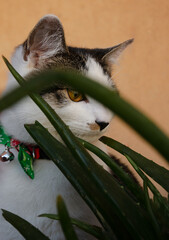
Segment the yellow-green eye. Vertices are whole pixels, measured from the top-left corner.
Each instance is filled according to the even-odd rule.
[[[78,102],[84,100],[84,96],[80,93],[76,91],[72,90],[70,90],[68,89],[67,91],[70,99],[75,102]]]

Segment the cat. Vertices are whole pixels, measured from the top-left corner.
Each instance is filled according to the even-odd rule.
[[[33,180],[26,175],[20,166],[18,161],[15,159],[7,164],[0,161],[0,208],[10,211],[24,218],[42,231],[47,236],[52,240],[63,240],[64,238],[59,222],[50,220],[46,218],[37,218],[38,215],[44,213],[56,213],[56,197],[61,194],[68,207],[71,216],[91,224],[100,225],[93,213],[52,161],[46,160],[35,160],[34,166],[35,172],[35,179]],[[90,49],[71,47],[66,45],[64,31],[60,20],[54,15],[47,15],[41,18],[30,33],[26,41],[15,49],[12,58],[12,64],[17,71],[26,79],[32,74],[40,72],[43,70],[57,68],[75,70],[92,79],[112,89],[116,88],[111,76],[112,72],[112,68],[123,51],[133,40],[128,40],[116,46],[104,49]],[[113,117],[113,113],[96,101],[88,96],[84,96],[74,90],[65,88],[58,89],[52,88],[42,91],[41,95],[51,106],[70,128],[75,135],[90,142],[104,149],[98,140],[106,131]],[[45,116],[30,98],[28,96],[5,111],[0,114],[0,121],[7,134],[20,141],[26,144],[36,144],[24,127],[25,122],[28,124],[33,123],[37,120],[48,129],[51,134],[60,140],[58,135]],[[19,240],[23,238],[0,214],[0,239],[5,240]],[[5,93],[19,85],[10,73]],[[95,238],[77,229],[77,234],[81,240]],[[0,144],[0,153],[4,150],[4,146]],[[17,152],[14,148],[12,151],[17,159]]]

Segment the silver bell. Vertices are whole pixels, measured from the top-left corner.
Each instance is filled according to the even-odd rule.
[[[13,160],[14,159],[14,155],[13,154],[9,149],[5,149],[5,150],[0,156],[0,161],[5,162],[9,162]]]

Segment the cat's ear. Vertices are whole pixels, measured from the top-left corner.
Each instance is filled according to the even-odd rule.
[[[115,46],[109,48],[101,49],[93,49],[92,51],[93,55],[98,61],[102,63],[107,71],[111,74],[114,63],[115,65],[118,61],[118,60],[122,53],[128,45],[130,45],[134,40],[135,39],[130,39],[126,41]]]
[[[115,64],[118,60],[120,56],[127,46],[131,44],[134,40],[135,39],[130,39],[122,43],[111,48],[105,49],[105,53],[103,57],[102,55],[102,61],[106,62],[109,65]]]
[[[54,56],[57,54],[63,53],[67,51],[64,34],[63,28],[61,23],[58,18],[54,15],[47,15],[40,19],[40,20],[32,30],[24,44],[24,60],[27,61],[29,56],[31,61],[36,64],[46,59]]]

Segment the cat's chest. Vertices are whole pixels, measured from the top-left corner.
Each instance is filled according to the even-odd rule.
[[[15,156],[14,160],[8,163],[0,162],[0,190],[1,196],[0,203],[10,202],[9,195],[11,199],[11,204],[13,198],[17,199],[17,202],[24,201],[31,204],[32,202],[39,201],[39,205],[43,198],[43,201],[50,201],[50,199],[56,199],[56,195],[58,195],[60,191],[60,187],[59,184],[68,184],[65,178],[52,161],[48,160],[35,160],[34,165],[34,172],[36,178],[32,179],[25,173],[18,160],[18,153],[16,150],[12,150]],[[4,147],[0,146],[0,154],[4,149]]]
[[[97,222],[90,210],[69,182],[57,167],[51,160],[35,160],[34,167],[35,177],[33,180],[28,177],[23,170],[20,165],[17,158],[17,151],[14,150],[15,158],[12,162],[8,163],[0,162],[0,204],[1,208],[12,212],[27,220],[42,231],[46,229],[45,233],[53,240],[58,236],[57,240],[58,239],[63,239],[62,232],[61,233],[58,223],[56,226],[56,221],[52,222],[53,221],[43,218],[38,218],[38,215],[45,213],[57,213],[56,204],[56,199],[58,195],[61,195],[64,199],[72,215],[70,216],[89,221],[93,224]],[[0,236],[4,236],[4,240],[7,233],[10,239],[22,239],[17,232],[13,232],[13,228],[3,219],[2,215],[0,215]],[[0,144],[0,152],[2,152],[3,148]],[[51,227],[46,228],[47,225]]]

